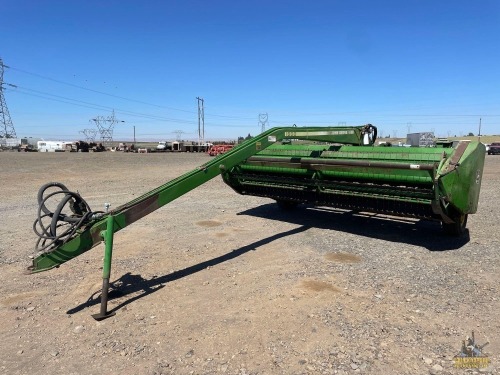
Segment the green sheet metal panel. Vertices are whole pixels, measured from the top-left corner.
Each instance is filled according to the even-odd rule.
[[[484,144],[477,142],[460,142],[450,157],[438,172],[438,176],[440,194],[444,199],[448,203],[457,211],[462,214],[474,214],[477,210],[485,156],[486,152]],[[462,146],[463,152],[459,151]]]

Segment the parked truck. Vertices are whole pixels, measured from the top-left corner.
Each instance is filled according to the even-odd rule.
[[[156,147],[156,151],[159,152],[172,151],[172,142],[162,141],[160,141]]]
[[[493,155],[500,154],[500,142],[494,142],[489,145],[488,152],[487,150],[488,155]]]

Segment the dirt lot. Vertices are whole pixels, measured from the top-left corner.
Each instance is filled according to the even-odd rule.
[[[461,374],[479,371],[453,368],[452,357],[460,352],[462,340],[474,330],[477,344],[488,344],[484,349],[492,363],[480,373],[496,373],[500,368],[500,240],[500,156],[487,156],[479,212],[469,218],[469,234],[461,240],[443,236],[437,223],[354,215],[329,209],[300,208],[292,212],[282,212],[268,199],[238,196],[218,177],[116,234],[111,278],[115,289],[109,306],[117,315],[97,323],[90,315],[99,311],[103,250],[103,244],[54,270],[33,275],[24,275],[36,238],[31,228],[37,210],[36,195],[39,187],[49,181],[60,181],[72,190],[78,190],[94,210],[101,210],[106,201],[116,207],[206,161],[208,156],[195,154],[49,153],[45,154],[4,152],[0,154],[0,373],[5,374],[427,374]]]

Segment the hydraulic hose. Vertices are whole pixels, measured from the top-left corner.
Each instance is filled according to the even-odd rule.
[[[65,243],[72,238],[75,233],[85,224],[89,222],[95,214],[100,214],[104,212],[92,212],[86,201],[77,193],[69,191],[63,183],[51,182],[42,186],[39,190],[37,197],[39,207],[38,208],[37,217],[33,225],[33,229],[38,238],[35,247],[36,251],[42,252]],[[46,204],[48,200],[57,195],[64,195],[53,212],[47,208]],[[71,216],[62,212],[68,204],[72,213]],[[60,189],[45,195],[46,190],[54,187]]]

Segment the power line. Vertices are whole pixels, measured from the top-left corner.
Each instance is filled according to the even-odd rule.
[[[48,93],[41,91],[18,86],[19,91],[16,91],[22,94],[41,98],[45,99],[64,103],[92,109],[104,109],[113,110],[113,107],[106,106],[102,105],[62,96]],[[192,124],[196,122],[189,120],[185,120],[154,115],[136,112],[129,111],[124,109],[119,109],[115,112],[125,114],[130,116],[141,117],[165,121],[169,121],[181,123]],[[37,94],[30,93],[32,92]]]
[[[67,97],[29,88],[22,86],[18,86],[10,85],[16,88],[15,92],[25,95],[36,97],[44,99],[77,106],[85,108],[115,110],[114,112],[137,117],[148,118],[163,121],[167,121],[190,124],[195,124],[195,121],[166,117],[135,112],[123,109],[117,109],[114,107],[106,106],[77,99]],[[219,115],[209,115],[213,117],[241,119],[252,119],[249,117],[243,117]]]
[[[252,117],[235,116],[227,115],[209,114],[207,114],[205,115],[208,117],[217,117],[221,118],[236,119],[250,120],[254,120],[254,118]]]
[[[120,96],[88,88],[74,84],[49,77],[19,69],[20,68],[11,67],[11,69],[40,78],[61,84],[80,89],[116,98],[129,101],[147,105],[179,111],[190,113],[195,113],[191,111],[170,107],[155,104],[133,99]]]
[[[113,110],[112,107],[91,103],[69,98],[65,100],[59,99],[54,98],[22,91],[27,89],[21,87],[21,90],[14,91],[20,94],[41,98],[47,100],[54,101],[86,108],[102,110]],[[192,120],[187,120],[164,117],[155,115],[151,115],[133,112],[122,109],[115,109],[115,112],[124,115],[148,119],[151,121],[168,121],[173,123],[188,124],[196,124],[196,122]],[[215,126],[219,127],[240,128],[247,127],[250,125],[233,124],[229,125],[223,124],[218,124]],[[64,97],[58,96],[53,94],[46,93],[44,94],[61,98],[66,98]],[[131,121],[127,121],[127,123],[131,123]],[[39,91],[37,90],[31,90],[34,91]]]
[[[368,111],[363,111],[312,113],[303,112],[295,113],[277,114],[273,112],[273,118],[285,118],[295,117],[293,122],[297,123],[318,124],[331,124],[335,121],[299,121],[298,117],[335,116],[341,116],[345,118],[346,115],[357,116],[375,116],[381,118],[386,118],[379,122],[386,124],[406,122],[402,121],[390,120],[389,118],[401,117],[426,118],[433,118],[437,119],[432,124],[442,123],[439,119],[453,118],[457,119],[479,118],[500,117],[500,114],[468,114],[464,113],[446,114],[419,113],[415,114],[407,113],[389,113],[382,111]],[[195,121],[135,112],[123,109],[116,108],[65,97],[27,88],[20,88],[17,92],[21,94],[59,102],[92,109],[107,110],[115,109],[117,113],[124,115],[147,119],[154,121],[168,121],[181,124],[195,124]],[[89,88],[49,77],[14,67],[9,68],[16,71],[60,84],[103,95],[146,105],[193,114],[197,112],[168,106],[160,105],[109,93]],[[241,120],[253,120],[253,117],[204,113],[204,117]],[[239,128],[248,127],[252,124],[244,125],[239,125],[233,124],[229,125],[215,124],[213,125],[218,127]],[[285,121],[277,121],[273,119],[272,123],[289,126],[291,122]],[[412,122],[413,125],[428,125],[431,123],[424,121]]]
[[[500,114],[476,114],[454,113],[456,114],[448,113],[442,114],[423,113],[396,113],[385,111],[352,111],[348,112],[336,112],[322,113],[300,112],[289,113],[283,114],[273,112],[273,116],[278,117],[289,117],[312,116],[339,116],[356,115],[354,116],[364,115],[389,116],[412,117],[478,117],[482,116],[491,117],[500,117]]]
[[[197,114],[194,111],[156,104],[138,100],[116,95],[93,89],[88,88],[78,85],[67,82],[42,75],[37,73],[29,72],[25,70],[13,67],[10,67],[11,69],[30,75],[47,80],[68,86],[103,95],[120,99],[146,105],[178,111],[193,114]],[[207,116],[216,117],[238,119],[247,119],[249,120],[253,118],[247,117],[236,116],[213,114],[207,114]]]

